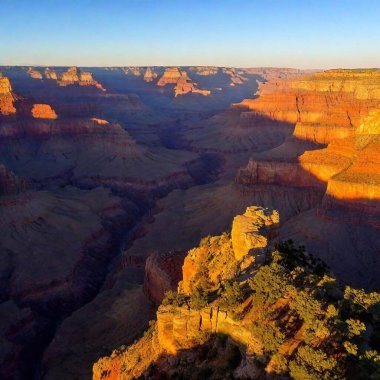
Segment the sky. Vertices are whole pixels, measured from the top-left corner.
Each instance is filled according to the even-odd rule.
[[[0,0],[0,65],[98,66],[201,65],[248,67],[262,66],[308,68],[337,68],[380,67],[380,0],[170,0]]]

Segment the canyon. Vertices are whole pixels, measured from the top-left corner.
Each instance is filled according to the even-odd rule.
[[[256,317],[251,305],[253,297],[243,301],[248,314],[238,323],[229,312],[218,309],[218,302],[200,310],[162,305],[166,291],[179,292],[190,297],[200,283],[199,264],[208,274],[208,291],[217,293],[220,283],[248,275],[279,242],[291,239],[317,258],[323,259],[341,283],[371,291],[379,291],[380,249],[380,69],[309,71],[281,68],[179,67],[20,67],[0,67],[0,277],[1,285],[0,322],[3,344],[0,354],[0,378],[85,379],[129,379],[147,372],[150,362],[156,362],[159,369],[172,367],[180,350],[190,350],[194,358],[194,342],[207,348],[209,333],[229,335],[228,339],[249,345],[253,338],[248,326]],[[258,343],[246,356],[241,348],[244,363],[233,370],[242,377],[249,371],[263,371],[252,359],[261,350]],[[220,346],[215,343],[219,351],[234,349],[230,343]],[[189,335],[182,336],[184,325],[189,326]],[[158,320],[149,329],[149,320]],[[147,354],[141,361],[138,352]]]

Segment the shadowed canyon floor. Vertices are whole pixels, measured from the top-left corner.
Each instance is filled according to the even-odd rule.
[[[234,217],[251,205],[258,205],[279,211],[281,218],[276,232],[282,241],[291,238],[328,264],[337,278],[348,285],[379,291],[380,249],[380,138],[380,70],[332,70],[324,72],[303,72],[299,70],[262,68],[248,69],[205,67],[124,67],[120,68],[2,67],[0,81],[0,279],[0,332],[3,342],[0,352],[0,378],[90,379],[93,363],[121,345],[129,345],[143,333],[167,289],[177,289],[184,254],[206,236],[229,231]]]

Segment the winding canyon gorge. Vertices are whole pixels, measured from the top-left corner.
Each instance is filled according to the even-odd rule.
[[[282,68],[181,67],[48,67],[0,66],[0,379],[82,380],[267,378],[326,379],[346,378],[338,367],[346,358],[339,348],[359,343],[334,341],[325,331],[333,307],[349,320],[348,306],[339,306],[359,293],[371,295],[371,307],[380,301],[380,229],[380,69],[303,70]],[[316,287],[321,305],[320,324],[312,323],[297,309],[296,300]],[[300,369],[312,346],[332,353],[323,368],[308,377]],[[288,328],[274,347],[269,349],[259,324],[272,328],[276,321]],[[380,333],[371,340],[368,336],[380,326],[375,316],[364,345],[374,349],[380,346]],[[280,290],[276,286],[280,271],[292,279],[284,287],[290,291],[268,302]],[[295,251],[303,259],[296,264],[308,274],[303,277],[288,263]],[[261,276],[273,287],[269,295],[262,290]],[[340,284],[335,290],[323,287],[333,279]],[[238,294],[234,303],[227,296],[228,292]],[[320,271],[326,263],[331,272]],[[310,338],[311,328],[317,343]]]

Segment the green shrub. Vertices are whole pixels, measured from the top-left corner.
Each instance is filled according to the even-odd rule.
[[[223,285],[223,289],[221,302],[221,306],[229,310],[230,310],[234,309],[240,305],[244,298],[244,295],[242,290],[240,287],[239,283],[236,281],[226,281]]]
[[[208,305],[208,296],[206,291],[201,287],[197,287],[192,293],[190,297],[190,306],[191,308],[196,310],[200,310]]]
[[[165,296],[162,302],[162,305],[167,306],[171,305],[172,306],[179,307],[183,305],[185,303],[186,299],[185,295],[182,294],[175,291],[170,290],[165,293]]]

